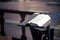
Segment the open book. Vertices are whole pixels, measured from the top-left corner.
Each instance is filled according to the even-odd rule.
[[[28,20],[28,24],[30,24],[32,26],[37,26],[42,27],[46,27],[51,23],[51,19],[49,15],[45,14],[41,14],[37,15],[29,21]]]
[[[28,21],[25,21],[19,24],[20,25],[26,26],[24,25],[28,24],[32,26],[45,27],[46,27],[51,23],[51,19],[49,15],[45,14],[34,13],[30,18]]]

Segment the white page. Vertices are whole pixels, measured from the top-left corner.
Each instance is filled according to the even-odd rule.
[[[45,27],[49,25],[51,21],[51,19],[49,15],[41,14],[39,15],[38,15],[28,22],[30,24],[31,22],[33,26],[36,26],[36,25],[40,27],[44,26]],[[35,25],[33,25],[33,24],[34,24]]]

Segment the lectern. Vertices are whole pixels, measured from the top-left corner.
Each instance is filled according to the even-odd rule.
[[[51,40],[50,35],[50,26],[49,26],[51,22],[51,20],[50,16],[46,14],[35,13],[29,18],[31,19],[26,22],[25,21],[20,24],[21,25],[18,25],[23,27],[22,31],[23,29],[22,34],[23,32],[22,38],[26,39],[25,33],[25,29],[23,28],[28,27],[30,27],[32,33],[33,39],[34,40],[46,40],[48,40],[46,39]],[[40,39],[37,37],[38,38],[35,37],[34,39],[34,33],[33,29],[39,30],[42,35],[41,34]],[[45,36],[41,36],[44,34],[45,34]],[[46,32],[45,33],[45,31],[46,31]],[[38,35],[38,32],[37,33]],[[42,39],[42,37],[43,37],[43,38]]]

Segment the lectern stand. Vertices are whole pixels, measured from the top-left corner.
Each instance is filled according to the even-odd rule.
[[[25,33],[25,27],[30,27],[31,33],[32,31],[33,32],[35,31],[31,30],[32,29],[35,27],[39,27],[37,26],[30,26],[28,23],[26,26],[26,23],[24,24],[25,23],[21,24],[18,26],[22,26],[22,34],[23,32],[21,39],[23,40],[27,40]],[[46,28],[47,29],[40,32],[44,32],[42,33],[46,35],[43,37],[43,40],[47,40],[48,37],[48,40],[54,40],[52,39],[53,35],[51,38],[50,33],[51,35],[50,30],[51,32],[50,26],[49,26]],[[32,33],[33,39],[33,40],[37,40],[37,38],[35,39],[33,35],[33,33]],[[42,28],[44,27],[40,27],[38,28]],[[41,40],[40,38],[39,40]],[[41,36],[40,35],[40,37],[41,37]],[[46,39],[46,37],[47,37],[47,38]]]
[[[31,16],[31,19],[26,22],[25,21],[21,23],[20,26],[22,26],[22,33],[23,33],[22,38],[24,40],[26,39],[26,36],[25,36],[25,27],[30,27],[30,29],[32,33],[32,36],[33,36],[33,40],[47,40],[48,39],[48,40],[53,40],[53,36],[50,35],[51,34],[51,31],[50,30],[52,30],[50,28],[51,19],[49,15],[46,14],[39,14],[39,13],[35,13]],[[46,29],[41,31],[41,30],[38,30],[38,27],[40,29],[42,28],[45,29]],[[42,37],[43,34],[45,35]],[[34,30],[36,30],[34,31]],[[39,35],[41,35],[39,36]],[[37,29],[36,29],[37,28]],[[36,36],[35,36],[36,35]],[[42,39],[41,39],[42,38]]]

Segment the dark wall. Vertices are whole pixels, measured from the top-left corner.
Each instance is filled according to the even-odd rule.
[[[1,2],[8,1],[12,1],[10,0],[0,0]]]
[[[15,1],[20,1],[18,0],[0,0],[0,2],[4,2]]]

